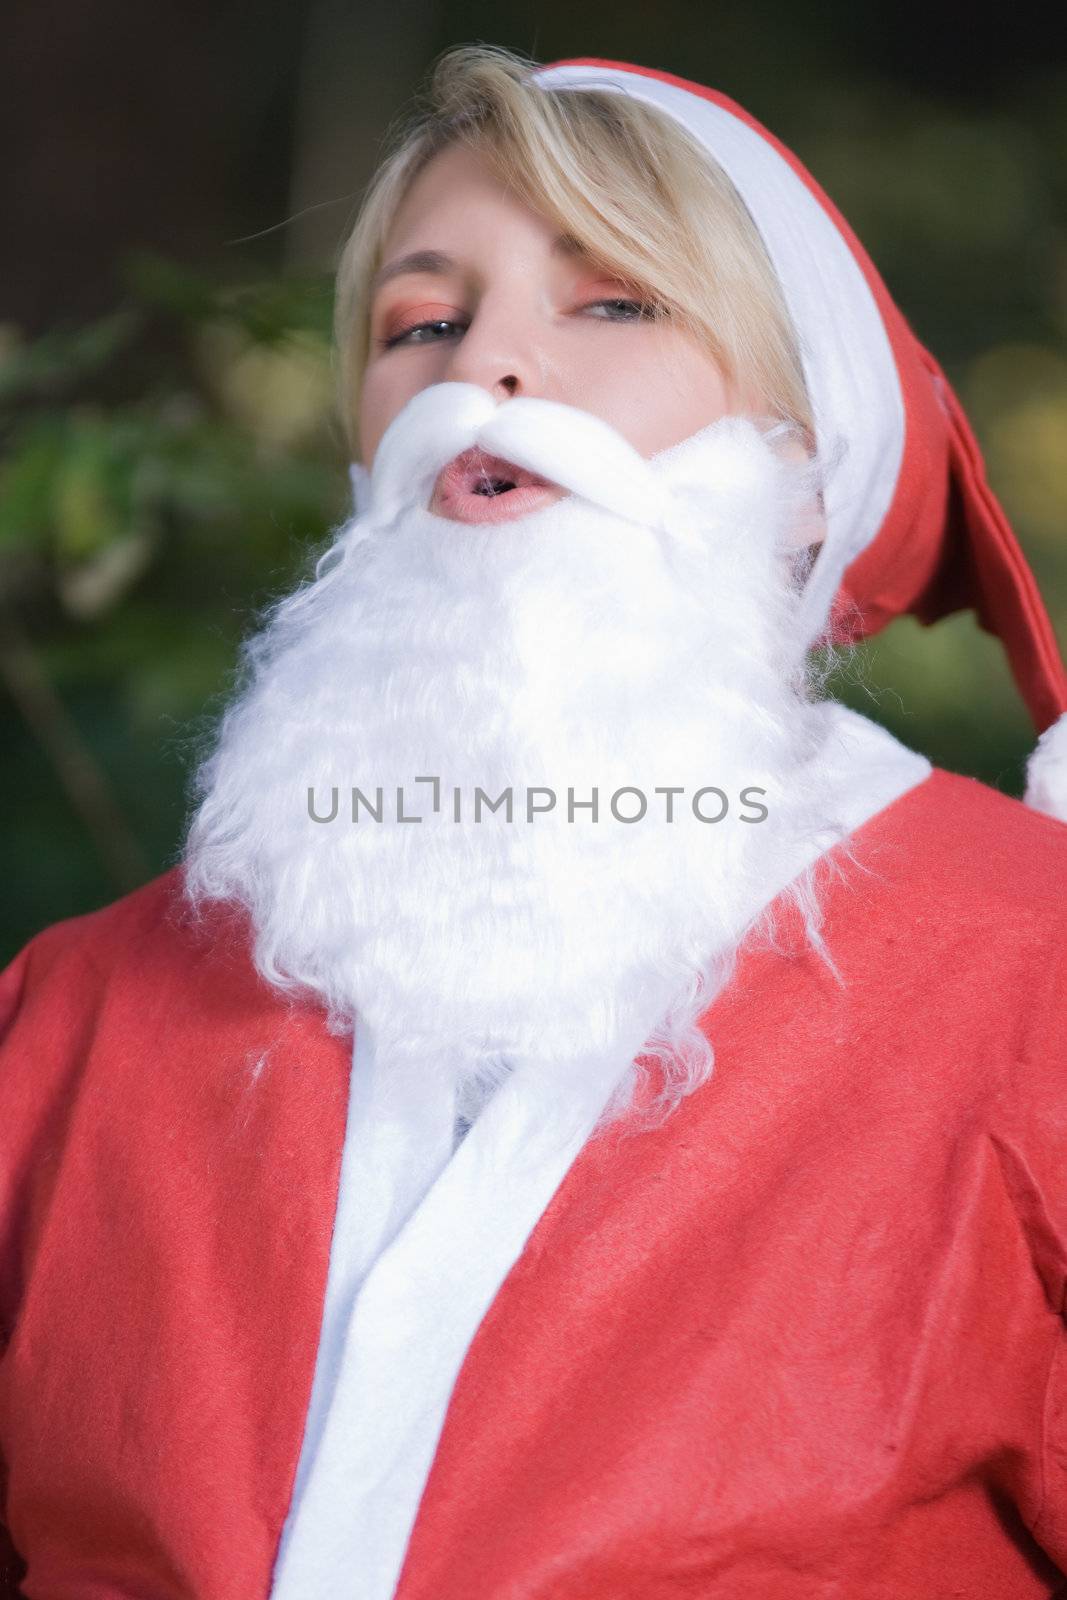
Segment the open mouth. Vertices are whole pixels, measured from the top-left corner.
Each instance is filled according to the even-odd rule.
[[[484,495],[493,495],[505,493],[517,487],[514,481],[501,478],[487,478],[486,480],[475,482],[471,492]]]
[[[500,457],[490,455],[477,447],[461,453],[440,472],[429,508],[438,514],[460,521],[483,522],[521,515],[560,496],[564,491],[548,480]]]

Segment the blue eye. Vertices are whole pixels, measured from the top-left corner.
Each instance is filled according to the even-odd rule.
[[[412,335],[428,329],[450,328],[457,325],[450,319],[434,319],[429,321],[421,322],[390,337],[379,340],[380,347],[387,350],[403,343],[437,342],[436,339],[426,341],[413,339]]]
[[[646,302],[631,298],[613,297],[592,302],[584,308],[588,310],[603,306],[608,307],[631,307],[636,312],[636,316],[614,316],[606,320],[630,321],[643,320],[652,320],[661,314],[661,309],[653,302]]]
[[[591,302],[579,309],[586,311],[602,307],[615,308],[615,314],[599,320],[630,322],[642,320],[653,320],[665,314],[664,308],[655,302],[625,297],[610,297]],[[378,341],[380,348],[388,350],[403,344],[439,342],[438,338],[417,339],[413,336],[429,331],[454,328],[462,325],[450,319],[434,319],[418,323],[390,337]],[[633,315],[618,314],[617,308],[632,308]]]

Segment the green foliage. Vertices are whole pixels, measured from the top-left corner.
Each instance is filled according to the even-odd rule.
[[[5,838],[40,853],[42,804],[50,822],[51,851],[70,866],[70,895],[57,894],[48,875],[12,876],[2,937],[12,951],[39,925],[120,893],[166,865],[177,844],[197,730],[230,681],[239,641],[267,601],[292,586],[348,510],[348,486],[340,430],[335,427],[329,344],[331,286],[325,279],[216,283],[173,262],[142,254],[126,264],[127,304],[88,326],[57,328],[30,342],[10,325],[0,329],[0,661],[6,690],[1,734],[23,780],[6,786]],[[50,881],[52,898],[43,906],[34,887]]]

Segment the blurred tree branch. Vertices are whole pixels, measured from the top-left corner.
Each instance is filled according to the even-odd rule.
[[[71,804],[84,823],[117,888],[124,893],[138,886],[149,874],[149,865],[123,814],[109,782],[51,684],[9,600],[0,593],[0,677],[51,764]]]

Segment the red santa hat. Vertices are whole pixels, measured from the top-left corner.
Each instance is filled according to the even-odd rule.
[[[808,640],[848,644],[875,633],[906,612],[927,626],[958,610],[973,609],[981,627],[999,638],[1040,737],[1027,765],[1026,804],[1067,822],[1067,674],[1037,583],[986,477],[981,452],[958,399],[938,363],[916,338],[854,232],[800,160],[753,117],[727,96],[667,72],[597,58],[570,58],[538,68],[532,76],[542,88],[615,90],[656,105],[682,123],[721,165],[750,211],[780,280],[797,335],[821,448],[845,440],[844,455],[830,476],[825,497],[827,537],[806,585],[804,604]]]

